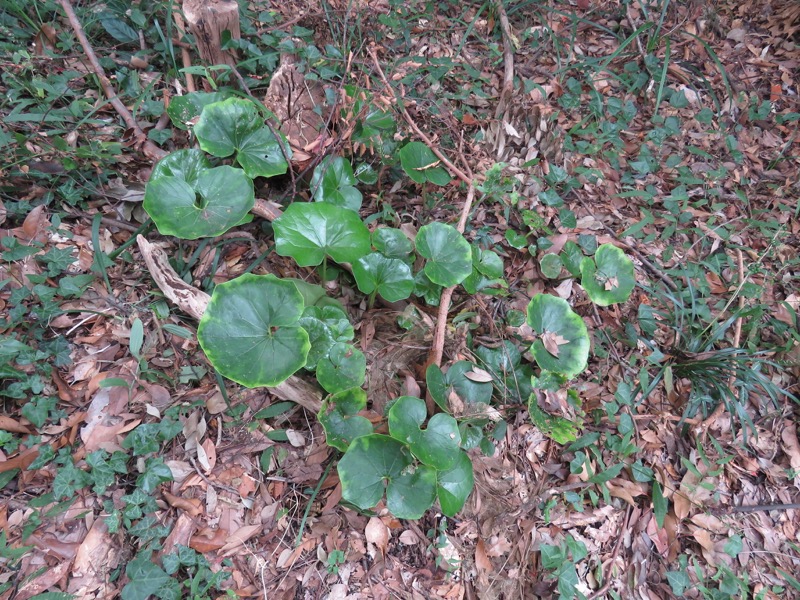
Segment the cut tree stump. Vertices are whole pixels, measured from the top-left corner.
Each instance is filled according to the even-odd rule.
[[[238,4],[235,0],[184,0],[183,5],[184,16],[191,32],[195,37],[202,61],[208,65],[217,65],[226,64],[235,68],[237,62],[235,52],[221,49],[222,33],[226,30],[230,32],[232,39],[240,39],[239,9]]]

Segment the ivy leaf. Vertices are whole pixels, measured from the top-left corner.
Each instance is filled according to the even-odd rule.
[[[314,192],[314,200],[321,202],[326,202],[358,212],[361,208],[362,198],[361,192],[355,187],[356,181],[350,162],[341,157],[328,156],[315,168],[311,183],[311,188]]]
[[[233,280],[217,285],[206,310],[199,324],[197,333],[200,344],[212,364],[222,375],[247,387],[276,386],[305,365],[310,346],[308,333],[297,323],[303,311],[303,298],[293,283],[270,275],[261,276],[246,274]]]
[[[277,253],[283,256],[290,256],[301,266],[315,266],[321,263],[326,255],[338,262],[351,263],[370,252],[370,233],[356,213],[327,203],[301,203],[292,203],[273,223]]]
[[[129,581],[122,590],[121,596],[122,600],[145,600],[158,592],[169,582],[170,578],[164,570],[151,559],[151,551],[141,551],[136,557],[127,564],[125,571]]]
[[[288,166],[286,157],[291,157],[289,147],[284,140],[278,140],[265,122],[263,117],[252,101],[239,98],[230,98],[223,101],[210,104],[205,107],[194,129],[195,134],[202,149],[212,155],[223,158],[236,154],[236,161],[249,177],[270,177],[286,173]]]
[[[472,248],[463,236],[453,226],[438,222],[434,222],[420,228],[416,238],[417,252],[427,260],[423,271],[433,283],[446,287],[454,286],[460,283],[472,273]]]

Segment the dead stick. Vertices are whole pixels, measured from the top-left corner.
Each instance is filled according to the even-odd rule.
[[[503,39],[504,78],[500,101],[497,106],[495,118],[500,119],[513,92],[514,68],[514,38],[508,18],[503,4],[503,0],[495,0],[494,5],[500,22]]]
[[[449,311],[451,297],[455,287],[454,285],[443,290],[440,299],[440,303],[435,327],[433,344],[428,358],[427,365],[434,364],[437,366],[441,366],[447,321],[447,315]],[[469,213],[470,213],[475,191],[474,187],[470,185],[468,191],[466,200],[462,209],[461,216],[457,228],[460,233],[463,233]]]
[[[123,120],[128,128],[133,131],[137,145],[145,155],[153,159],[163,158],[167,153],[148,140],[147,136],[139,126],[131,113],[118,96],[98,60],[86,36],[82,26],[69,0],[59,0],[91,66],[99,81],[104,93],[111,104]]]
[[[178,31],[181,37],[185,36],[185,24],[181,14],[177,9],[173,13],[174,20]],[[191,58],[187,44],[181,44],[182,60],[184,68],[188,70],[191,65]],[[187,89],[189,93],[197,91],[194,81],[193,76],[189,71],[185,72]]]
[[[473,181],[469,176],[451,162],[432,141],[416,124],[401,101],[396,101],[402,115],[409,126],[419,138],[423,140],[426,144],[448,170],[454,175],[469,185],[472,185]],[[392,88],[381,67],[378,59],[373,48],[367,48],[380,78],[388,89]]]

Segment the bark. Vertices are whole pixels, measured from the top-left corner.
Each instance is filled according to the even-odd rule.
[[[234,0],[183,0],[183,12],[190,30],[195,37],[202,60],[208,65],[219,65],[226,64],[232,67],[236,66],[236,55],[232,52],[221,48],[222,33],[228,29],[233,39],[240,39],[240,33],[238,3]]]

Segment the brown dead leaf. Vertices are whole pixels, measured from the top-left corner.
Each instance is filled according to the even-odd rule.
[[[29,434],[33,433],[28,428],[24,426],[14,419],[10,417],[4,415],[0,415],[0,429],[12,433]]]
[[[120,547],[114,542],[108,532],[108,528],[104,519],[95,519],[94,523],[79,547],[73,564],[67,591],[77,598],[109,598],[115,596],[114,589],[109,582],[109,573],[117,567]]]
[[[570,341],[554,332],[545,332],[541,337],[543,345],[547,351],[555,357],[558,357],[560,352],[559,346],[566,344]]]
[[[490,382],[494,379],[492,375],[486,371],[482,369],[477,367],[473,367],[473,369],[465,373],[465,377],[466,377],[472,381],[480,383],[486,383]]]
[[[488,576],[493,570],[493,565],[487,553],[486,545],[481,538],[478,538],[475,549],[475,565],[478,572],[479,581],[488,582]]]
[[[390,536],[389,528],[386,525],[379,517],[371,517],[365,528],[365,535],[366,541],[376,546],[380,552],[382,556],[385,556]]]
[[[796,425],[789,420],[784,420],[784,428],[781,434],[781,439],[783,443],[783,449],[789,458],[791,467],[795,474],[794,483],[796,487],[800,488],[800,443],[798,440]]]
[[[44,570],[41,574],[27,581],[19,587],[14,597],[19,600],[28,600],[33,597],[42,594],[59,582],[69,571],[71,566],[71,560],[61,562]]]
[[[202,502],[196,498],[183,498],[172,494],[164,490],[163,495],[168,504],[173,507],[178,508],[186,512],[193,517],[199,516],[203,511]]]
[[[227,537],[225,545],[220,550],[220,554],[225,555],[230,553],[241,546],[250,539],[261,532],[263,525],[261,524],[256,524],[254,525],[246,525],[239,528],[234,533]]]

